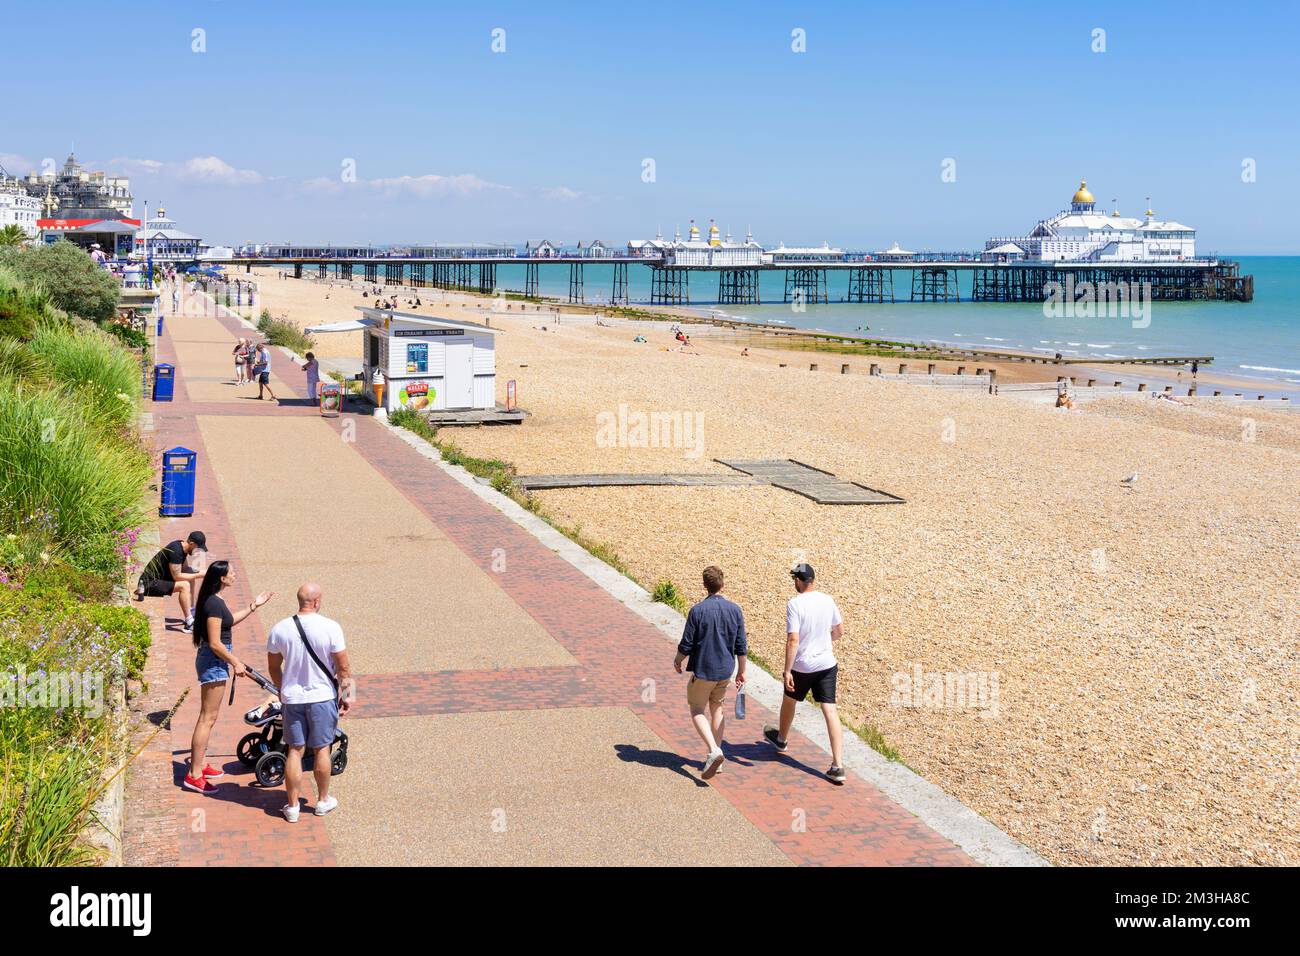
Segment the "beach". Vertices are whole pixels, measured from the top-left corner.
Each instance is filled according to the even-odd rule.
[[[497,336],[498,401],[512,379],[530,416],[523,425],[444,431],[471,455],[509,460],[521,474],[640,472],[734,473],[713,459],[790,458],[906,499],[900,506],[825,506],[770,486],[570,489],[536,493],[551,518],[613,549],[639,583],[670,581],[691,601],[699,599],[701,568],[715,563],[727,573],[726,593],[745,610],[754,654],[780,671],[790,565],[806,560],[845,613],[845,636],[838,647],[841,713],[850,724],[875,730],[906,764],[1058,865],[1300,863],[1295,702],[1300,689],[1295,568],[1300,551],[1294,483],[1300,464],[1300,415],[1228,405],[1183,406],[1116,395],[1069,413],[1000,396],[925,388],[866,375],[872,357],[754,348],[744,357],[731,337],[689,326],[697,348],[679,352],[666,324],[566,315],[473,297],[420,290],[421,313],[491,322]],[[286,279],[258,270],[262,306],[303,326],[355,318],[361,295],[345,285]],[[660,413],[699,424],[690,440],[652,448],[607,439],[598,422],[621,413]],[[1103,379],[1074,367],[979,362],[999,369],[999,382],[1054,381],[1058,373]],[[361,356],[359,332],[318,335],[317,356],[348,361]]]

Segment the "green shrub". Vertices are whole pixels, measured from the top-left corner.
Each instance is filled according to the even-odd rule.
[[[8,276],[0,275],[0,336],[24,340],[30,338],[34,332],[36,322],[46,315],[47,297],[42,294],[18,288],[16,281],[10,272]]]
[[[0,337],[0,378],[8,378],[21,382],[42,383],[48,380],[47,367],[40,357],[31,350],[27,343],[10,338]]]
[[[122,568],[121,535],[142,524],[141,493],[152,477],[151,461],[141,448],[101,429],[87,426],[88,409],[80,408],[55,391],[42,390],[0,379],[0,501],[0,534],[30,532],[33,521],[47,529],[53,541],[70,563],[81,570],[114,573]]]
[[[74,390],[74,400],[85,405],[88,419],[95,423],[122,428],[133,421],[141,396],[142,385],[138,359],[111,336],[91,327],[81,328],[46,320],[38,325],[29,346],[32,352],[44,362],[54,380]]]
[[[138,349],[147,348],[150,340],[147,332],[114,322],[110,322],[102,326],[103,330],[122,342],[127,348]]]
[[[0,265],[6,265],[30,289],[43,291],[55,307],[86,320],[101,323],[113,319],[120,296],[120,288],[116,279],[107,271],[99,268],[87,254],[73,243],[63,240],[48,244],[35,244],[25,249],[10,247],[0,248]]]
[[[271,344],[286,347],[300,355],[316,347],[314,340],[289,321],[273,318],[268,309],[263,308],[256,325]]]
[[[680,613],[685,614],[689,611],[689,606],[686,601],[673,582],[666,580],[661,580],[655,586],[652,593],[652,598],[655,602],[662,603],[676,610]]]

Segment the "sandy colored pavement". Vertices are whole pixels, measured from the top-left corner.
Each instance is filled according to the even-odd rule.
[[[184,388],[174,404],[154,416],[157,442],[186,441],[200,453],[196,511],[184,524],[208,527],[214,556],[233,561],[232,607],[244,606],[261,589],[277,592],[271,604],[237,626],[234,653],[255,666],[264,661],[265,630],[295,609],[292,594],[301,581],[318,580],[326,594],[323,611],[343,624],[358,684],[358,707],[341,726],[352,739],[348,770],[332,781],[342,803],[332,815],[289,824],[281,818],[282,790],[260,788],[233,752],[248,729],[240,717],[262,694],[248,681],[235,682],[235,703],[220,712],[208,756],[227,772],[211,802],[178,788],[197,704],[192,696],[128,782],[128,862],[213,865],[444,864],[707,864],[970,865],[971,856],[856,775],[837,788],[815,767],[825,756],[796,730],[789,755],[778,757],[756,737],[769,712],[755,703],[748,722],[728,734],[728,764],[710,784],[699,779],[699,746],[663,634],[373,421],[351,414],[323,420],[297,396],[279,406],[194,400]],[[169,699],[194,680],[192,642],[165,626],[166,602],[151,606],[156,651],[147,667],[152,692]],[[186,341],[218,347],[237,332],[231,320],[187,315]],[[506,576],[483,558],[482,544],[494,538],[508,545],[513,571]],[[183,383],[191,372],[167,335],[159,353],[176,358]],[[193,810],[203,803],[209,812],[201,829],[192,827]],[[646,697],[647,680],[673,693]],[[316,788],[308,782],[304,795],[310,807]]]
[[[675,353],[667,328],[650,330],[647,344],[634,344],[630,327],[496,313],[499,401],[510,378],[532,417],[521,427],[456,430],[454,439],[470,453],[514,462],[521,473],[720,471],[713,457],[791,457],[908,499],[903,506],[823,507],[773,488],[599,489],[543,492],[542,504],[557,519],[614,548],[642,584],[670,579],[694,600],[700,567],[717,562],[728,574],[728,593],[746,609],[754,648],[767,660],[780,660],[789,564],[806,557],[844,610],[847,634],[840,649],[842,713],[878,728],[909,764],[1054,862],[1084,864],[1300,863],[1300,720],[1300,605],[1294,571],[1300,558],[1300,509],[1293,489],[1300,470],[1300,416],[1201,402],[1193,409],[1116,397],[1069,413],[1008,399],[918,388],[865,376],[867,360],[848,356],[854,374],[839,375],[839,356],[781,353],[754,350],[745,358],[726,340],[696,335],[700,354]],[[703,442],[651,449],[603,439],[598,415],[617,416],[621,407],[698,421]],[[286,280],[267,289],[287,315],[336,320],[352,311],[340,293]],[[955,674],[998,679],[997,705],[972,706],[951,692]],[[460,296],[429,309],[423,311],[473,315]],[[938,696],[903,693],[916,674]],[[1136,491],[1119,485],[1136,470]]]
[[[325,614],[335,616],[344,629],[357,673],[539,666],[572,666],[573,658],[373,468],[323,419],[200,416],[200,428],[229,513],[253,588],[278,592],[264,616],[270,622],[294,612],[293,593],[304,580],[316,580],[325,592]]]
[[[336,778],[335,785],[349,812],[325,818],[342,865],[600,865],[786,865],[790,861],[716,790],[696,783],[693,771],[665,772],[664,765],[683,765],[630,711],[618,707],[373,719],[351,722],[352,746],[366,754],[365,766]]]
[[[180,315],[169,314],[166,321],[177,356],[177,365],[184,369],[186,387],[191,400],[197,402],[232,402],[255,401],[258,391],[257,384],[234,384],[234,338],[204,311],[211,308],[208,300],[196,294],[187,294],[183,301]],[[301,376],[301,372],[279,350],[272,350],[270,388],[280,397],[287,397],[290,393],[281,376]],[[164,301],[170,304],[170,286],[163,291]]]

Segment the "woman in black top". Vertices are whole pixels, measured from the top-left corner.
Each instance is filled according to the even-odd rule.
[[[217,788],[208,781],[225,775],[223,771],[210,767],[205,761],[208,741],[219,712],[230,670],[236,677],[247,675],[246,667],[233,653],[231,629],[272,598],[273,593],[263,592],[250,604],[233,613],[219,593],[233,584],[234,574],[226,560],[212,562],[205,573],[194,609],[193,641],[196,647],[196,670],[200,685],[201,709],[193,734],[189,769],[182,783],[184,788],[208,795],[216,792]]]

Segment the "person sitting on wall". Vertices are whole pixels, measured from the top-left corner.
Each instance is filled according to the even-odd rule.
[[[206,539],[203,531],[192,531],[183,542],[179,539],[171,542],[156,554],[145,566],[139,578],[135,593],[136,601],[142,601],[146,596],[157,597],[176,594],[183,617],[182,630],[191,631],[194,619],[192,595],[196,587],[194,583],[202,578],[205,571],[205,563],[194,552],[206,552]]]

